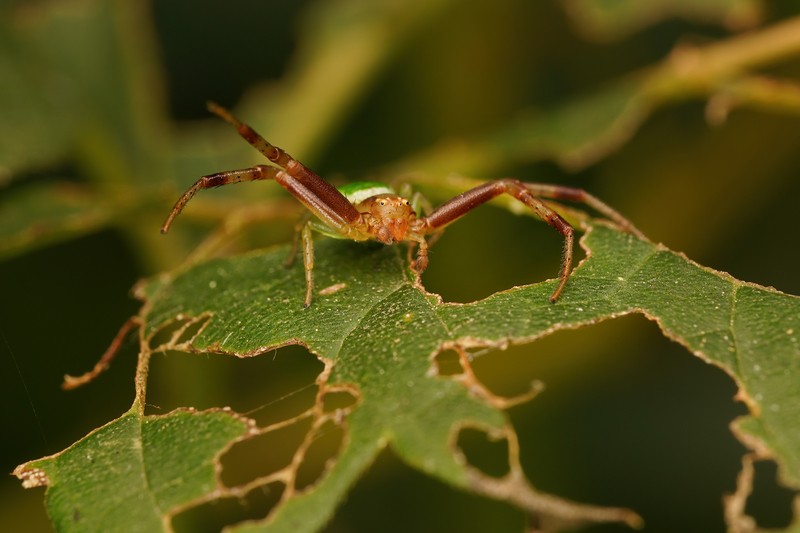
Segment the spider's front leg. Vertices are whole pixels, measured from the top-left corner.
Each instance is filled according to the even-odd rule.
[[[239,135],[267,158],[273,165],[260,165],[245,169],[221,172],[201,177],[179,198],[161,228],[162,233],[167,233],[173,221],[197,192],[201,190],[245,181],[274,180],[297,199],[333,233],[342,237],[357,240],[368,238],[363,232],[361,215],[347,198],[331,184],[324,180],[280,148],[271,144],[249,126],[239,121],[223,108],[210,102],[208,109],[236,128]],[[310,305],[313,291],[313,244],[311,236],[311,228],[306,221],[300,232],[303,244],[303,254],[306,278],[306,295],[304,301],[305,308]]]
[[[276,176],[280,169],[266,165],[259,165],[251,168],[221,172],[201,177],[190,188],[186,190],[176,202],[173,208],[161,228],[161,233],[166,234],[169,230],[174,220],[182,211],[186,205],[199,190],[219,187],[225,185],[249,181],[276,179]]]
[[[443,228],[480,205],[502,194],[509,194],[530,208],[540,217],[564,237],[564,247],[558,285],[550,297],[551,302],[557,301],[565,287],[571,273],[573,255],[574,231],[571,225],[553,210],[532,194],[524,183],[514,179],[502,179],[495,181],[488,182],[463,193],[442,204],[427,216],[420,219],[420,223],[424,226],[424,233],[432,233]],[[427,264],[427,246],[420,246],[417,259],[413,266],[419,273]]]
[[[223,108],[213,103],[208,103],[208,109],[236,128],[239,135],[267,158],[275,166],[260,165],[246,169],[222,172],[202,177],[185,192],[176,203],[162,228],[162,234],[167,232],[173,220],[199,190],[246,181],[267,180],[274,180],[294,196],[329,227],[347,237],[352,233],[352,225],[361,217],[353,206],[338,190],[280,148],[271,144],[249,126],[241,122]]]
[[[419,275],[421,275],[427,267],[429,262],[428,257],[428,248],[430,244],[425,238],[414,241],[417,248],[416,258],[413,259],[414,245],[410,245],[408,249],[408,260],[412,270],[413,270]],[[438,232],[434,237],[439,236]]]

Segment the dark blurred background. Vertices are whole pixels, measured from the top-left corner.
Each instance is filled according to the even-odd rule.
[[[130,339],[109,371],[92,384],[70,393],[60,391],[61,376],[90,369],[122,323],[140,307],[129,292],[137,280],[177,266],[226,213],[284,196],[264,183],[206,195],[167,242],[157,232],[176,195],[202,174],[254,164],[258,159],[236,135],[210,118],[204,103],[211,99],[231,108],[268,138],[334,181],[396,177],[393,172],[439,172],[409,164],[446,151],[450,143],[479,141],[526,117],[577,101],[664,60],[680,42],[702,45],[800,14],[795,2],[696,2],[724,7],[671,14],[669,8],[637,15],[630,24],[600,32],[580,23],[592,2],[502,0],[493,2],[299,1],[172,1],[135,4],[87,0],[83,2],[8,2],[2,7],[0,117],[0,221],[6,225],[0,265],[0,340],[3,418],[2,467],[10,473],[17,464],[59,451],[130,408],[136,347]],[[545,393],[508,413],[520,437],[523,464],[535,487],[580,501],[630,507],[644,516],[646,532],[725,531],[721,495],[733,491],[743,449],[727,426],[746,410],[734,401],[735,383],[723,372],[696,359],[642,316],[629,316],[479,358],[475,369],[493,390],[505,394],[521,393],[534,378],[546,383]],[[629,217],[648,237],[700,263],[748,281],[800,295],[797,208],[800,195],[800,120],[797,110],[735,108],[721,125],[709,125],[703,98],[681,98],[654,108],[626,141],[599,151],[595,158],[567,165],[553,152],[463,165],[453,156],[451,171],[482,179],[505,176],[584,187]],[[547,225],[486,206],[451,227],[434,248],[424,285],[449,301],[473,301],[500,290],[554,276],[562,242]],[[526,519],[511,506],[461,493],[406,467],[387,450],[354,490],[329,527],[330,531],[521,531]],[[288,398],[302,402],[321,367],[305,350],[289,348],[249,361],[181,355],[156,356],[150,380],[151,413],[182,405],[259,408]],[[0,485],[0,530],[49,531],[41,489],[26,490],[10,475]],[[748,508],[764,527],[781,527],[789,523],[791,494],[778,486],[774,464],[758,463],[755,492]],[[226,252],[289,241],[294,221],[284,217],[247,230]],[[792,80],[800,74],[800,56],[769,67],[768,73]],[[464,435],[462,445],[480,457],[494,452],[479,436]],[[624,531],[622,527],[602,526],[591,531]],[[186,519],[184,527],[193,531],[199,522]]]

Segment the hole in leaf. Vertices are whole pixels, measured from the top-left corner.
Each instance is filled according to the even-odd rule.
[[[288,346],[252,357],[240,358],[229,355],[169,352],[165,355],[154,353],[148,378],[148,410],[158,413],[164,413],[181,406],[192,406],[198,409],[229,406],[235,411],[254,419],[261,427],[297,416],[312,407],[316,400],[317,387],[315,380],[323,369],[323,364],[305,348],[298,346]]]
[[[296,489],[301,490],[313,484],[322,476],[329,465],[330,460],[337,455],[344,439],[344,429],[330,420],[321,426],[314,437],[297,472],[296,483]]]
[[[388,448],[382,452],[364,475],[360,478],[342,506],[338,510],[326,531],[379,531],[383,533],[431,532],[525,532],[525,517],[521,511],[507,502],[489,499],[453,487],[404,463]]]
[[[508,441],[504,438],[494,438],[485,431],[476,428],[464,427],[458,434],[457,443],[470,465],[493,477],[501,477],[509,473]]]
[[[491,294],[517,286],[538,283],[558,276],[563,249],[563,238],[545,223],[532,216],[512,214],[502,207],[485,205],[477,208],[446,228],[444,235],[431,247],[429,254],[430,263],[423,275],[423,284],[427,290],[440,295],[447,302],[471,302],[485,298]],[[582,250],[576,243],[575,248],[575,266],[584,257]]]
[[[206,316],[187,321],[177,332],[174,340],[178,344],[189,342],[193,339],[208,322],[211,318]]]
[[[502,397],[509,398],[524,394],[531,390],[532,382],[536,377],[535,363],[531,361],[534,350],[529,344],[519,346],[512,346],[502,350],[486,349],[479,351],[473,351],[469,355],[473,372],[478,381],[494,394]],[[482,356],[489,353],[488,357]]]
[[[789,526],[793,518],[792,503],[798,492],[785,488],[777,482],[777,466],[775,462],[770,460],[754,462],[754,484],[753,491],[746,501],[746,513],[754,518],[760,527],[766,529],[782,529]]]
[[[169,346],[190,341],[208,321],[211,317],[206,316],[202,317],[184,317],[176,319],[157,330],[150,342],[150,346],[156,349],[162,346]]]
[[[531,344],[527,362],[522,352],[515,358],[520,366],[512,370],[528,372],[547,383],[547,390],[531,402],[517,406],[508,412],[520,442],[520,463],[538,489],[576,500],[632,508],[642,515],[649,531],[725,531],[720,496],[734,489],[734,480],[741,467],[742,448],[728,427],[735,417],[745,414],[743,406],[733,401],[737,386],[727,374],[689,354],[683,347],[665,338],[654,323],[639,315],[632,315],[572,331],[556,333]],[[504,359],[507,352],[500,352],[487,359]]]
[[[267,485],[260,486],[250,491],[243,497],[228,497],[215,500],[187,510],[177,515],[173,520],[172,524],[176,533],[218,533],[226,526],[247,520],[261,519],[266,516],[278,502],[284,489],[283,483],[272,483]]]
[[[227,486],[232,487],[245,484],[259,477],[268,475],[288,466],[310,428],[311,420],[306,418],[281,428],[267,432],[246,440],[234,444],[229,451],[222,456],[221,461],[223,468],[221,476],[223,483]]]
[[[543,388],[543,384],[537,380],[529,383],[527,391],[514,395],[508,395],[504,396],[497,394],[484,384],[474,371],[471,361],[480,355],[487,353],[492,349],[486,349],[471,352],[455,344],[452,350],[444,353],[442,367],[444,371],[450,373],[444,376],[458,381],[474,395],[479,396],[499,409],[506,409],[520,403],[529,401]],[[456,373],[457,368],[461,371]],[[451,359],[456,357],[457,361]]]
[[[435,374],[440,377],[450,377],[460,375],[462,374],[464,370],[461,364],[458,352],[454,350],[448,349],[449,350],[444,350],[435,355],[433,359]]]
[[[324,394],[322,399],[323,403],[323,413],[330,413],[339,410],[348,411],[353,407],[354,407],[358,399],[355,393],[349,390],[341,389],[333,390]]]

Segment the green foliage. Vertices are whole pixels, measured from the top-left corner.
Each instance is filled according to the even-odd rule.
[[[42,445],[21,434],[8,467],[66,446],[66,450],[15,468],[26,486],[46,486],[46,511],[57,530],[166,531],[187,516],[190,528],[213,527],[192,516],[197,510],[270,494],[271,504],[221,520],[237,531],[316,531],[328,524],[386,450],[420,473],[474,495],[505,502],[550,531],[601,521],[650,526],[653,510],[589,489],[589,481],[567,488],[534,489],[548,468],[527,456],[521,421],[510,414],[540,391],[537,372],[501,368],[504,378],[534,382],[528,394],[499,394],[485,385],[478,367],[520,347],[569,373],[564,354],[536,354],[537,341],[570,335],[602,321],[638,313],[656,322],[662,334],[730,376],[748,413],[732,423],[732,432],[747,449],[735,491],[709,513],[731,531],[753,531],[753,462],[773,460],[791,499],[800,486],[799,305],[797,297],[735,278],[756,279],[790,290],[795,280],[796,116],[800,110],[796,71],[783,63],[800,55],[800,24],[795,7],[776,8],[767,24],[755,0],[660,2],[569,0],[554,6],[513,0],[468,6],[451,0],[310,2],[291,22],[276,16],[284,6],[191,32],[183,22],[214,16],[194,7],[184,15],[179,4],[153,4],[89,1],[4,4],[0,21],[0,252],[5,306],[0,306],[3,339],[23,380],[43,379],[30,390],[6,386],[12,428],[31,425],[26,405],[46,404]],[[293,218],[299,211],[268,183],[199,194],[166,239],[157,230],[178,192],[199,175],[263,161],[224,124],[173,124],[165,110],[165,86],[172,101],[241,98],[235,114],[325,176],[345,169],[418,185],[437,201],[497,175],[577,184],[569,172],[594,181],[577,183],[616,206],[657,243],[640,240],[568,208],[565,216],[587,231],[581,242],[587,253],[558,303],[547,302],[554,281],[529,284],[554,273],[557,253],[528,221],[488,207],[454,225],[432,250],[430,269],[420,281],[407,269],[406,250],[321,239],[317,245],[315,304],[303,310],[303,268],[283,268]],[[193,377],[151,363],[163,351],[253,358],[297,343],[323,362],[308,406],[268,418],[272,399],[253,410],[209,408],[203,402],[225,388],[225,374]],[[123,290],[103,290],[104,275],[126,284],[141,276],[135,295],[142,301],[138,369],[101,394],[102,381],[68,398],[55,392],[57,378],[88,363],[86,338],[109,338],[110,323],[124,321]],[[259,67],[252,57],[285,55],[287,63],[268,85],[250,86],[229,73]],[[152,392],[196,390],[199,410],[153,406]],[[475,457],[461,444],[467,430],[482,434],[502,451]],[[666,499],[654,503],[687,520],[661,529],[714,529]],[[188,75],[180,69],[194,56],[206,67],[240,61],[223,74]],[[171,61],[169,52],[185,38],[190,49],[215,34],[213,48]],[[759,526],[797,530],[799,521],[758,512]],[[242,86],[221,97],[201,81],[211,77]],[[614,353],[621,339],[605,337],[581,352]],[[711,491],[715,501],[735,486],[733,470]],[[296,442],[260,445],[290,430],[303,434]],[[35,512],[9,502],[0,515],[23,512],[26,526]],[[671,248],[736,274],[737,278],[696,264]],[[623,370],[611,361],[605,371],[584,379],[600,381]],[[136,386],[134,405],[113,421],[93,430],[129,405],[131,382]],[[248,231],[252,220],[282,220],[262,230]],[[262,472],[254,466],[284,455],[290,458]],[[92,240],[112,229],[116,247]],[[707,129],[696,101],[708,100],[704,117],[718,129]],[[278,33],[297,27],[295,47]],[[235,390],[214,405],[238,405]],[[490,455],[500,474],[479,468]],[[18,485],[3,491],[3,502],[20,493]],[[47,442],[57,423],[71,428]],[[498,202],[510,212],[525,212],[512,202]],[[175,89],[189,78],[194,94]],[[554,435],[536,435],[541,443],[558,442]],[[641,485],[669,485],[659,478]]]
[[[733,375],[753,414],[738,425],[747,440],[771,451],[791,484],[800,479],[796,421],[800,416],[793,371],[800,363],[796,332],[800,332],[800,300],[705,269],[670,251],[599,225],[585,239],[589,257],[576,271],[561,302],[549,304],[550,282],[512,289],[471,304],[444,304],[434,295],[428,294],[410,277],[399,250],[328,241],[319,247],[318,284],[338,288],[333,294],[318,297],[310,309],[303,308],[304,280],[301,268],[284,268],[286,248],[203,262],[175,276],[166,275],[139,288],[144,301],[144,351],[174,349],[253,356],[290,343],[301,343],[327,363],[317,401],[336,390],[352,390],[358,405],[336,414],[315,411],[314,428],[321,433],[325,423],[338,418],[346,436],[335,462],[312,489],[294,493],[279,506],[267,525],[251,524],[241,530],[315,531],[328,520],[338,503],[383,447],[390,446],[405,462],[454,485],[490,494],[492,480],[466,464],[453,444],[456,429],[470,425],[514,440],[499,409],[501,400],[474,383],[438,377],[433,357],[443,349],[465,350],[527,342],[560,329],[573,328],[637,311],[658,322],[664,334]],[[204,434],[202,429],[179,427],[167,438],[147,440],[145,434],[165,435],[160,429],[147,433],[147,427],[173,417],[138,420],[132,412],[54,459],[31,463],[18,473],[43,470],[54,490],[48,494],[52,519],[66,530],[75,512],[94,527],[113,530],[117,518],[99,509],[96,519],[80,510],[95,508],[101,488],[129,475],[119,457],[131,448],[131,438],[119,438],[117,428],[136,432],[135,442],[154,460],[143,466],[138,452],[129,461],[142,480],[139,499],[162,501],[161,487],[179,478],[193,497],[201,499],[214,487],[206,476],[186,480],[182,470],[196,471],[201,458],[220,448],[219,443],[175,441]],[[528,485],[533,503],[527,503],[529,511],[564,521],[619,520],[637,522],[634,514],[564,503],[555,505]],[[167,520],[185,500],[173,498],[132,513]],[[104,449],[122,464],[110,480],[104,479],[109,465],[93,457],[86,461],[84,449]],[[166,327],[174,327],[181,326],[164,344],[150,346]],[[186,339],[185,323],[199,320],[203,325]],[[229,434],[217,434],[221,442],[241,436],[235,425]],[[462,360],[462,377],[471,375],[466,358]],[[81,459],[71,476],[68,466],[77,457]],[[69,504],[57,505],[67,493]]]
[[[31,462],[27,466],[32,485],[46,484],[52,487],[47,493],[47,505],[54,525],[58,531],[77,531],[96,530],[128,532],[139,531],[146,532],[159,530],[166,524],[164,513],[205,497],[218,486],[214,459],[234,439],[244,436],[248,425],[244,420],[228,412],[196,412],[184,410],[161,416],[140,417],[131,412],[97,430],[56,456]]]

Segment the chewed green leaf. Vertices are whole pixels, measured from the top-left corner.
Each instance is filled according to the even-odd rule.
[[[521,113],[517,119],[499,129],[472,142],[442,143],[425,150],[394,165],[392,169],[395,173],[412,168],[421,173],[412,177],[413,182],[437,185],[454,173],[470,176],[492,174],[509,161],[530,161],[551,159],[568,168],[582,168],[602,158],[628,141],[647,117],[660,103],[650,90],[651,77],[633,76],[609,85],[595,92],[540,112]]]
[[[498,431],[505,425],[503,412],[465,390],[460,384],[433,376],[431,357],[445,346],[499,346],[530,341],[559,329],[573,328],[637,311],[658,322],[665,334],[734,376],[753,414],[739,426],[777,459],[789,481],[800,485],[799,428],[800,406],[793,383],[800,373],[800,357],[795,334],[800,330],[800,299],[765,288],[742,283],[725,274],[706,269],[669,250],[600,225],[583,239],[590,256],[577,268],[558,304],[548,302],[552,281],[515,288],[470,304],[446,304],[418,287],[407,271],[402,250],[329,240],[319,243],[315,270],[319,287],[336,286],[340,288],[329,296],[318,296],[309,310],[302,307],[304,281],[302,268],[284,269],[284,249],[201,263],[174,277],[164,277],[140,288],[147,301],[144,317],[148,336],[180,317],[207,316],[209,320],[191,342],[192,349],[244,355],[260,353],[273,347],[299,341],[333,366],[326,385],[346,385],[356,388],[360,403],[347,419],[348,439],[334,465],[315,487],[280,504],[267,524],[249,524],[245,530],[314,530],[322,526],[357,478],[383,447],[390,444],[407,463],[457,486],[476,488],[452,448],[453,431],[467,423]],[[760,310],[770,310],[765,320]]]
[[[168,530],[169,517],[182,507],[207,497],[217,489],[216,458],[234,439],[245,436],[249,425],[244,418],[225,411],[197,412],[186,410],[163,416],[142,416],[132,411],[93,432],[66,450],[50,457],[30,462],[17,468],[15,474],[31,486],[47,485],[46,505],[57,531],[89,531],[152,532]]]
[[[666,336],[682,344],[697,355],[723,369],[737,381],[741,394],[754,413],[739,425],[763,444],[784,468],[783,476],[795,486],[800,484],[800,401],[796,384],[800,376],[800,298],[736,280],[728,275],[704,268],[671,251],[597,227],[584,241],[592,255],[574,274],[569,290],[556,307],[542,306],[536,314],[512,316],[502,310],[521,303],[517,290],[499,294],[470,305],[446,307],[447,321],[455,324],[453,334],[459,337],[474,337],[490,342],[508,338],[528,339],[545,334],[553,328],[576,327],[584,323],[632,312],[641,312],[658,323]],[[497,324],[502,321],[504,330],[498,330]]]

